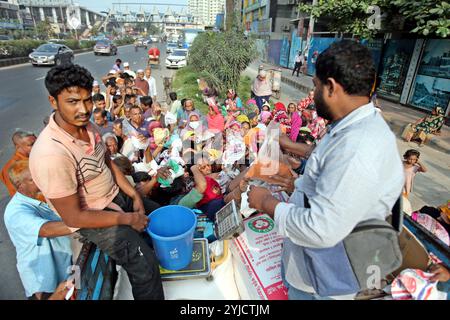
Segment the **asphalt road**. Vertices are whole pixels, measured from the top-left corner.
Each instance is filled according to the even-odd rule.
[[[43,128],[43,119],[52,112],[48,100],[48,96],[44,83],[44,78],[51,67],[33,67],[30,63],[25,65],[13,66],[0,69],[0,77],[1,81],[0,92],[0,168],[6,163],[15,151],[10,138],[16,128],[21,128],[32,131],[38,134]],[[10,198],[4,185],[0,183],[0,299],[24,299],[25,295],[16,267],[16,253],[5,228],[3,216],[5,208]],[[75,63],[84,66],[91,72],[95,79],[101,82],[101,78],[112,68],[116,59],[120,58],[123,62],[129,62],[132,70],[145,69],[147,61],[147,50],[140,47],[136,53],[133,46],[119,47],[118,56],[95,56],[93,52],[82,53],[75,56]],[[172,75],[174,71],[165,69],[164,63],[166,55],[164,45],[158,44],[162,55],[161,66],[153,68],[152,76],[156,79],[158,95],[158,100],[165,100],[162,81],[163,76]],[[106,88],[102,87],[102,92]]]

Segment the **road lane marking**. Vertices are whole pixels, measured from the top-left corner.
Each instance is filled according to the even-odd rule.
[[[96,62],[102,61],[101,60],[101,59],[97,59]]]
[[[34,80],[38,81],[36,80],[41,80],[45,78],[47,76],[43,76]]]

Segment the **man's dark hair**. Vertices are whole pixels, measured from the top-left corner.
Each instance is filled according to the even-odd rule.
[[[121,118],[117,118],[119,119],[115,119],[113,123],[115,125],[120,124],[121,128],[123,127],[123,122],[122,124],[123,119]]]
[[[151,106],[153,102],[152,98],[149,96],[142,96],[140,99],[140,103],[141,103],[146,106],[151,107]]]
[[[45,85],[50,95],[56,99],[59,94],[65,89],[72,87],[79,87],[85,89],[90,92],[92,91],[93,83],[94,79],[89,71],[83,67],[75,64],[63,64],[53,67],[47,74],[45,80]]]
[[[418,159],[420,157],[420,153],[419,151],[414,149],[409,149],[411,150],[407,150],[403,156],[405,160],[409,158],[410,157],[415,155]]]
[[[105,101],[105,97],[102,95],[104,94],[98,93],[96,94],[92,97],[92,99],[94,103],[98,101]]]
[[[173,101],[177,100],[177,96],[176,92],[170,92],[169,95],[171,101]]]
[[[371,90],[375,80],[375,68],[371,53],[367,47],[355,41],[349,40],[344,40],[334,43],[319,55],[316,62],[316,76],[324,85],[328,78],[332,78],[343,87],[344,91],[350,95],[370,97]]]
[[[181,104],[183,108],[184,108],[186,100],[188,99],[184,98],[181,100]]]
[[[130,112],[132,109],[139,109],[142,113],[142,110],[140,106],[136,105],[132,105],[130,108]]]
[[[133,97],[137,97],[135,96],[137,95],[131,94],[132,95],[126,94],[124,98],[124,102],[125,104],[129,103],[129,102]]]
[[[107,111],[99,108],[95,108],[93,112],[93,114],[101,114],[102,118],[108,117],[107,116]]]
[[[121,95],[116,95],[112,97],[114,98],[112,99],[114,103],[117,103],[118,100],[123,98],[122,97]]]
[[[122,60],[120,59],[116,59],[116,64],[118,62],[122,63]]]

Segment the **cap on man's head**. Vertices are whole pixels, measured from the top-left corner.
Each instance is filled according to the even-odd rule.
[[[99,86],[99,85],[98,81],[94,81],[93,84],[93,86]]]
[[[138,69],[136,73],[144,73],[144,70],[142,69]]]
[[[267,76],[267,72],[265,70],[261,70],[259,73],[259,75],[260,77],[265,78]]]
[[[129,62],[126,62],[122,65],[125,67],[129,67]]]

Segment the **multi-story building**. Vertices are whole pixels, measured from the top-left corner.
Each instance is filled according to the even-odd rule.
[[[0,29],[15,30],[20,29],[24,29],[20,18],[19,11],[19,6],[16,0],[10,0],[8,1],[4,0],[0,0]]]
[[[33,27],[40,22],[46,20],[53,24],[62,31],[66,31],[71,27],[68,23],[68,19],[73,16],[77,17],[80,21],[80,25],[77,29],[81,30],[92,27],[95,23],[104,19],[104,15],[101,14],[77,5],[72,6],[72,0],[16,0],[21,8],[22,15],[29,21],[31,20],[32,24],[30,22],[23,25],[26,27]],[[71,7],[75,10],[70,11]]]
[[[216,19],[217,14],[224,12],[225,0],[188,0],[188,5],[189,11],[194,17],[194,22],[206,26],[214,26]]]

